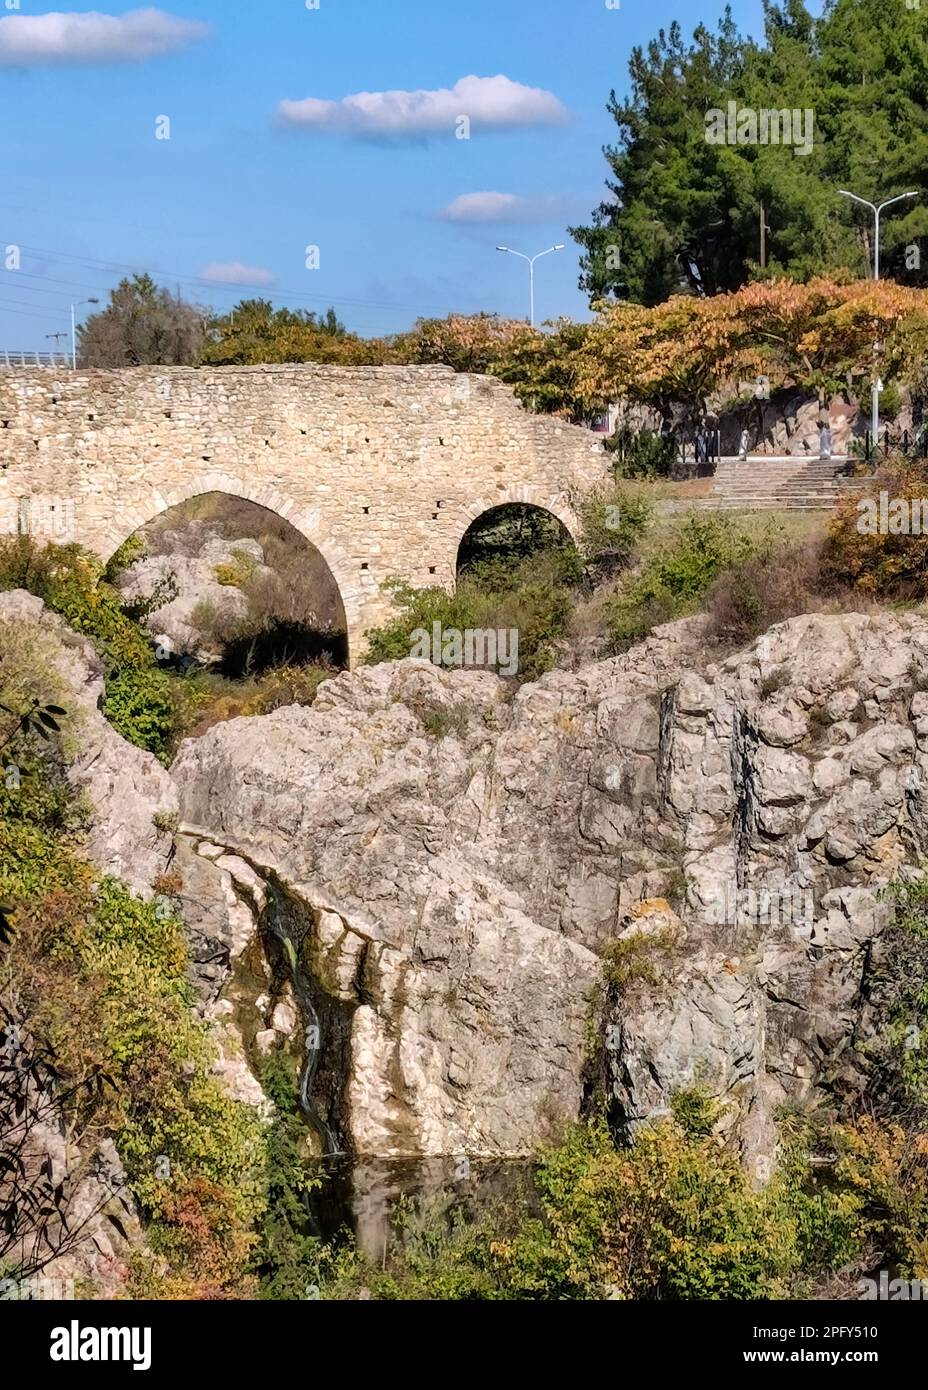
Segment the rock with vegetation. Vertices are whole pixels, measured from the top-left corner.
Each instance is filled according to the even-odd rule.
[[[181,832],[213,843],[250,865],[268,886],[275,928],[289,936],[322,1021],[319,1087],[326,1124],[361,1155],[524,1154],[579,1108],[589,994],[597,971],[594,952],[537,921],[498,874],[492,862],[492,827],[481,828],[486,791],[475,778],[475,767],[489,770],[495,738],[511,717],[503,683],[487,672],[451,676],[421,662],[385,663],[322,687],[313,716],[292,706],[256,721],[238,720],[183,746],[173,771],[183,802]],[[220,809],[219,781],[227,783]]]
[[[39,1234],[58,1250],[53,1272],[104,1294],[204,1297],[297,1296],[321,1284],[324,1297],[751,1297],[803,1293],[823,1271],[871,1269],[875,1251],[915,1274],[923,1268],[924,1205],[897,1120],[925,1090],[918,1025],[924,999],[925,891],[909,883],[928,834],[922,799],[928,719],[928,622],[919,613],[818,613],[780,623],[727,658],[710,660],[705,617],[670,622],[620,656],[517,686],[489,672],[448,672],[419,661],[389,661],[323,682],[314,704],[229,721],[184,744],[170,771],[106,724],[105,660],[34,596],[15,590],[0,597],[0,694],[25,789],[0,791],[0,944],[8,977],[0,1046],[21,1070],[34,1052],[55,1062],[28,1114],[39,1164],[49,1158],[69,1220],[86,1221],[77,1246],[57,1245],[56,1214]],[[542,1223],[514,1199],[504,1213],[464,1222],[419,1212],[376,1267],[304,1236],[308,1118],[319,1148],[349,1147],[358,1159],[416,1155],[455,1161],[542,1153]],[[105,623],[109,663],[136,649],[112,625],[106,594],[94,614],[61,580],[48,591],[91,632]],[[45,709],[48,739],[16,734],[16,711]],[[831,1156],[828,1190],[810,1187],[810,1145]],[[887,1107],[888,1125],[858,1120],[861,1104]],[[831,1112],[849,1123],[816,1130]],[[915,895],[899,913],[900,882]]]
[[[63,619],[44,605],[41,599],[21,589],[0,593],[0,631],[16,629],[17,641],[30,647],[29,664],[36,687],[51,688],[68,716],[64,723],[69,754],[68,778],[73,788],[84,797],[91,811],[86,851],[103,872],[114,875],[142,896],[151,897],[154,884],[167,867],[172,839],[164,830],[176,820],[177,797],[166,769],[153,755],[124,741],[104,715],[104,667],[91,643],[69,629]]]
[[[222,652],[222,634],[236,632],[248,615],[248,601],[240,586],[255,575],[267,573],[261,546],[251,538],[226,540],[214,535],[206,535],[196,554],[163,553],[139,557],[117,576],[117,586],[128,606],[144,607],[143,625],[163,651],[166,659],[189,657],[208,665],[220,660]]]

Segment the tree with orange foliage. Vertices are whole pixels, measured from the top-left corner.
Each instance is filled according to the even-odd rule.
[[[764,373],[774,390],[785,387],[817,392],[821,397],[853,388],[855,378],[869,378],[879,360],[878,370],[909,385],[917,369],[919,355],[914,338],[906,346],[913,322],[928,318],[928,292],[903,287],[891,281],[840,282],[821,277],[804,284],[783,278],[754,283],[737,291],[702,299],[678,295],[650,309],[638,305],[601,303],[581,353],[580,387],[588,392],[652,405],[669,417],[675,405],[700,414],[709,395],[729,389],[735,394],[738,380]]]
[[[450,314],[444,319],[419,319],[409,333],[398,335],[391,340],[393,360],[415,364],[443,363],[451,366],[458,372],[486,373],[527,329],[522,321],[505,319],[496,314],[482,312],[472,315]]]

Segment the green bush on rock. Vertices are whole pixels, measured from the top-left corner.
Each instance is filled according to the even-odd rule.
[[[158,667],[145,633],[124,613],[119,594],[104,580],[104,567],[96,557],[75,545],[38,547],[29,537],[18,537],[0,542],[0,589],[24,588],[37,595],[75,631],[89,638],[104,661],[106,686],[104,710],[124,738],[166,761],[173,741],[175,710],[169,675]]]

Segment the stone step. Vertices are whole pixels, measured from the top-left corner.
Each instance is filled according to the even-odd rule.
[[[774,498],[754,500],[703,498],[687,502],[673,502],[665,504],[661,507],[662,511],[676,513],[695,510],[710,512],[739,512],[792,511],[826,513],[833,511],[833,506],[817,501],[806,501],[802,499],[780,499]]]
[[[712,494],[716,496],[771,495],[797,495],[801,493],[822,496],[838,496],[839,490],[831,486],[827,487],[810,486],[805,484],[801,484],[790,487],[774,485],[767,485],[760,482],[753,486],[744,486],[722,489],[715,489]]]
[[[716,489],[710,494],[715,497],[731,497],[760,495],[781,496],[787,496],[804,494],[826,498],[839,496],[838,490],[832,489],[825,489],[802,487],[789,488],[773,487],[767,487],[760,485],[754,488]]]
[[[807,486],[816,490],[835,490],[835,482],[830,479],[817,479],[797,478],[791,479],[761,478],[759,479],[749,479],[719,480],[713,486],[714,491],[727,493],[741,489],[768,488],[781,487],[788,490],[798,487]]]
[[[752,478],[741,475],[735,475],[716,477],[713,485],[728,488],[741,485],[752,485],[758,483],[779,483],[786,486],[806,482],[821,486],[834,486],[834,480],[831,476],[798,474],[794,475],[763,475]]]
[[[806,472],[828,476],[834,476],[837,470],[832,467],[809,463],[796,465],[771,465],[767,466],[761,463],[751,462],[746,464],[718,465],[716,475],[720,474],[724,475],[757,473],[766,475],[778,473],[792,476],[798,473]]]
[[[823,464],[829,466],[840,466],[848,461],[849,456],[844,454],[832,454],[831,459],[824,459],[820,456],[812,453],[806,454],[761,455],[749,453],[746,460],[742,460],[739,455],[720,456],[719,463],[723,465],[732,464],[736,465],[777,464]]]
[[[789,492],[772,490],[756,490],[732,493],[719,493],[711,494],[713,500],[722,501],[729,499],[734,500],[749,500],[757,498],[765,498],[787,500],[791,497],[801,497],[811,500],[819,501],[824,505],[833,505],[838,499],[839,494],[834,493],[812,492],[804,490],[794,490]]]
[[[841,480],[848,457],[838,454],[827,460],[814,455],[750,455],[745,459],[728,455],[717,462],[710,495],[701,501],[702,508],[731,511],[795,510],[829,512],[847,492],[842,489]]]
[[[723,499],[701,502],[700,510],[733,511],[804,511],[829,512],[833,510],[832,506],[819,500],[810,501],[794,498],[771,498],[767,499]]]
[[[727,489],[742,486],[771,485],[793,486],[807,484],[818,487],[835,487],[835,480],[832,476],[799,474],[785,477],[773,475],[760,475],[752,477],[739,475],[714,479],[716,486],[723,486]]]
[[[720,477],[777,476],[786,477],[809,476],[829,478],[836,476],[834,470],[828,469],[806,467],[802,468],[765,468],[748,466],[739,468],[720,468],[716,470],[715,477]]]
[[[729,483],[723,482],[713,487],[713,492],[727,494],[739,491],[766,490],[778,490],[791,491],[805,487],[815,491],[838,491],[834,483],[829,480],[819,480],[797,479],[791,480],[769,479],[760,479],[756,480],[739,480]]]
[[[827,469],[796,469],[792,470],[756,469],[718,469],[714,475],[715,479],[733,480],[752,477],[791,479],[805,477],[827,480],[832,480],[835,476],[833,470]]]
[[[790,458],[775,458],[756,456],[744,460],[736,458],[725,458],[717,460],[716,468],[766,469],[815,467],[834,471],[845,466],[847,461],[842,459],[822,459],[815,456],[798,456]]]

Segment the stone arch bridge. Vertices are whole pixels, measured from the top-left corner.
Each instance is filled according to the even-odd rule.
[[[442,366],[357,368],[289,364],[284,366],[69,371],[52,367],[0,372],[0,528],[43,530],[34,520],[58,506],[74,517],[71,538],[106,558],[138,528],[176,503],[213,491],[245,498],[281,514],[321,552],[341,592],[353,662],[363,649],[363,633],[390,611],[380,583],[395,574],[415,585],[454,584],[458,546],[471,521],[500,504],[524,501],[552,512],[576,536],[577,522],[571,498],[606,479],[607,463],[598,439],[588,431],[524,411],[505,385],[490,377],[461,374]]]

